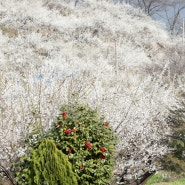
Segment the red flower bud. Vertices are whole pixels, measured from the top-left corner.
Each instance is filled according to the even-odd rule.
[[[88,141],[87,140],[86,144],[85,144],[88,149],[92,149],[92,144]]]
[[[105,122],[104,125],[105,126],[109,126],[109,122]]]
[[[106,150],[106,148],[102,147],[100,149],[101,152],[105,152]]]
[[[68,136],[71,132],[71,129],[67,129],[69,130],[65,130],[65,132]]]
[[[68,148],[68,153],[71,153],[72,151],[72,149],[70,148]]]
[[[65,118],[67,117],[67,112],[63,112],[65,113],[62,113],[62,117]]]
[[[81,171],[84,167],[82,165],[79,166],[79,167]]]
[[[105,155],[101,155],[100,159],[101,158],[102,159],[106,159],[106,156]]]

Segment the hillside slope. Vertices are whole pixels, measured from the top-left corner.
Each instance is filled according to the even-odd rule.
[[[153,63],[160,65],[165,62],[165,48],[171,47],[170,39],[167,33],[161,29],[159,25],[143,14],[127,5],[116,5],[102,1],[87,1],[76,4],[79,6],[74,7],[74,1],[57,1],[53,0],[44,2],[35,0],[29,1],[16,1],[9,0],[1,2],[1,17],[0,21],[1,39],[6,42],[1,43],[1,56],[10,62],[19,62],[24,61],[25,58],[29,60],[39,61],[38,57],[42,57],[42,61],[47,59],[60,65],[66,64],[71,60],[73,64],[90,62],[95,67],[100,64],[105,64],[112,68],[114,65],[115,57],[118,62],[120,68],[135,67],[140,67],[143,69],[144,65],[149,65]],[[11,54],[11,60],[9,57]],[[116,48],[116,57],[115,55]]]
[[[168,112],[167,108],[174,104],[179,89],[169,75],[168,70],[169,53],[173,50],[174,44],[167,33],[161,29],[159,24],[153,21],[138,10],[124,4],[120,5],[111,3],[104,0],[89,0],[79,1],[75,6],[75,1],[69,0],[28,0],[0,0],[0,66],[0,108],[1,112],[0,119],[1,124],[0,133],[0,164],[9,168],[11,164],[9,162],[24,154],[25,150],[21,143],[29,133],[41,127],[46,131],[50,126],[52,121],[57,114],[61,104],[72,101],[86,102],[93,107],[98,107],[115,130],[120,139],[117,149],[118,164],[116,170],[125,178],[137,178],[146,171],[159,168],[155,159],[165,153],[166,147],[161,144],[161,140],[169,131],[164,119]],[[161,68],[158,73],[151,73],[152,68]],[[125,169],[130,169],[124,173]]]

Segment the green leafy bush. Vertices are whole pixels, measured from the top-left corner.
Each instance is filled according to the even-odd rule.
[[[99,114],[97,110],[92,110],[90,107],[76,104],[71,104],[67,105],[63,105],[60,110],[60,114],[53,123],[52,129],[42,135],[34,133],[34,134],[29,141],[29,145],[31,145],[31,151],[21,159],[16,168],[19,169],[16,178],[19,184],[40,185],[45,181],[49,184],[64,184],[66,183],[61,183],[65,178],[66,171],[64,174],[58,172],[64,170],[63,167],[69,168],[65,158],[66,155],[71,164],[73,172],[77,180],[78,184],[89,185],[106,185],[110,180],[113,174],[113,158],[116,141],[116,137],[108,122],[104,121],[104,117]],[[41,165],[43,161],[47,161],[47,166],[43,166]],[[49,168],[51,171],[44,170],[40,167]],[[49,174],[51,173],[56,172],[50,178]],[[67,183],[66,185],[75,184],[74,182],[72,183]],[[53,160],[48,159],[53,157]],[[54,142],[55,148],[53,145]],[[55,172],[54,166],[56,170]]]
[[[26,161],[25,160],[23,160],[24,164],[26,164],[26,168],[25,168],[17,174],[17,178],[18,184],[31,185],[46,185],[44,184],[53,185],[77,185],[77,181],[75,176],[72,170],[71,164],[69,162],[67,156],[57,149],[53,140],[45,139],[43,139],[41,143],[39,145],[37,149],[32,149],[30,158],[26,157]],[[27,161],[29,163],[25,163]]]
[[[113,166],[113,161],[114,149],[116,141],[116,138],[114,133],[110,127],[108,122],[104,122],[104,118],[98,114],[97,110],[93,110],[87,106],[70,104],[68,105],[63,105],[60,110],[60,115],[56,119],[53,124],[52,130],[48,133],[46,137],[50,137],[54,140],[57,147],[59,149],[68,156],[69,160],[71,163],[79,184],[87,185],[92,184],[100,184],[102,185],[107,184],[112,176]]]

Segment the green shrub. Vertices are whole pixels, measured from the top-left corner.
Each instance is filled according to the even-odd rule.
[[[60,115],[56,119],[53,124],[52,130],[48,133],[46,137],[50,137],[54,140],[57,147],[59,149],[68,156],[69,160],[71,163],[79,184],[88,185],[90,184],[101,185],[107,184],[112,176],[113,166],[113,160],[114,150],[116,138],[114,133],[110,127],[108,122],[104,122],[104,118],[98,114],[97,110],[93,110],[87,106],[70,104],[71,105],[63,105],[60,110]]]
[[[181,174],[185,173],[185,103],[183,102],[182,102],[179,107],[176,107],[172,110],[170,110],[170,113],[167,120],[168,124],[171,128],[172,133],[167,137],[166,141],[165,141],[168,146],[170,149],[170,150],[161,160],[163,168],[166,170],[175,172],[179,174],[181,173]]]
[[[90,107],[76,104],[69,104],[61,107],[59,116],[55,120],[51,129],[43,135],[34,133],[28,143],[32,147],[31,151],[21,159],[21,161],[16,164],[18,171],[16,178],[19,184],[29,185],[40,184],[45,181],[49,183],[49,185],[55,185],[59,184],[64,185],[66,183],[59,183],[65,180],[65,173],[60,175],[59,171],[64,171],[63,167],[68,165],[64,156],[61,156],[65,154],[72,166],[73,173],[75,174],[78,184],[89,185],[106,185],[110,180],[113,174],[113,162],[114,150],[116,142],[116,137],[113,130],[110,127],[109,123],[104,121],[104,117],[99,114],[97,110],[92,110]],[[52,171],[44,171],[42,164],[42,160],[47,161],[47,166],[44,166]],[[54,167],[58,170],[50,178],[49,173],[55,172]],[[47,146],[51,149],[43,149]],[[51,154],[48,154],[47,150],[50,150]],[[51,143],[55,143],[55,147],[51,144]],[[54,160],[49,160],[50,156]],[[49,142],[49,147],[46,142]],[[66,185],[71,185],[68,182]],[[60,163],[59,161],[63,159]]]
[[[69,162],[67,156],[57,149],[53,141],[48,139],[43,139],[37,149],[32,149],[30,158],[26,157],[23,161],[26,167],[21,171],[17,173],[17,177],[16,178],[18,182],[18,184],[31,185],[77,185],[77,181],[75,176],[72,170],[71,164]]]

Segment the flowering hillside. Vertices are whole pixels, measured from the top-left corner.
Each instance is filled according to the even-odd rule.
[[[117,156],[118,164],[115,168],[115,174],[120,174],[123,179],[136,179],[146,171],[158,169],[156,159],[166,152],[166,147],[161,145],[161,139],[170,131],[165,122],[165,118],[168,113],[168,108],[175,104],[176,99],[183,88],[179,77],[174,74],[170,75],[170,57],[175,45],[171,40],[168,34],[155,22],[138,10],[124,4],[114,4],[105,0],[83,0],[79,1],[71,0],[0,0],[0,125],[0,165],[9,170],[12,162],[25,153],[26,148],[22,145],[22,141],[31,133],[38,129],[46,130],[51,127],[51,123],[57,114],[61,104],[78,101],[87,102],[90,106],[99,108],[117,134],[120,140],[117,149]],[[174,60],[178,55],[174,53]]]

